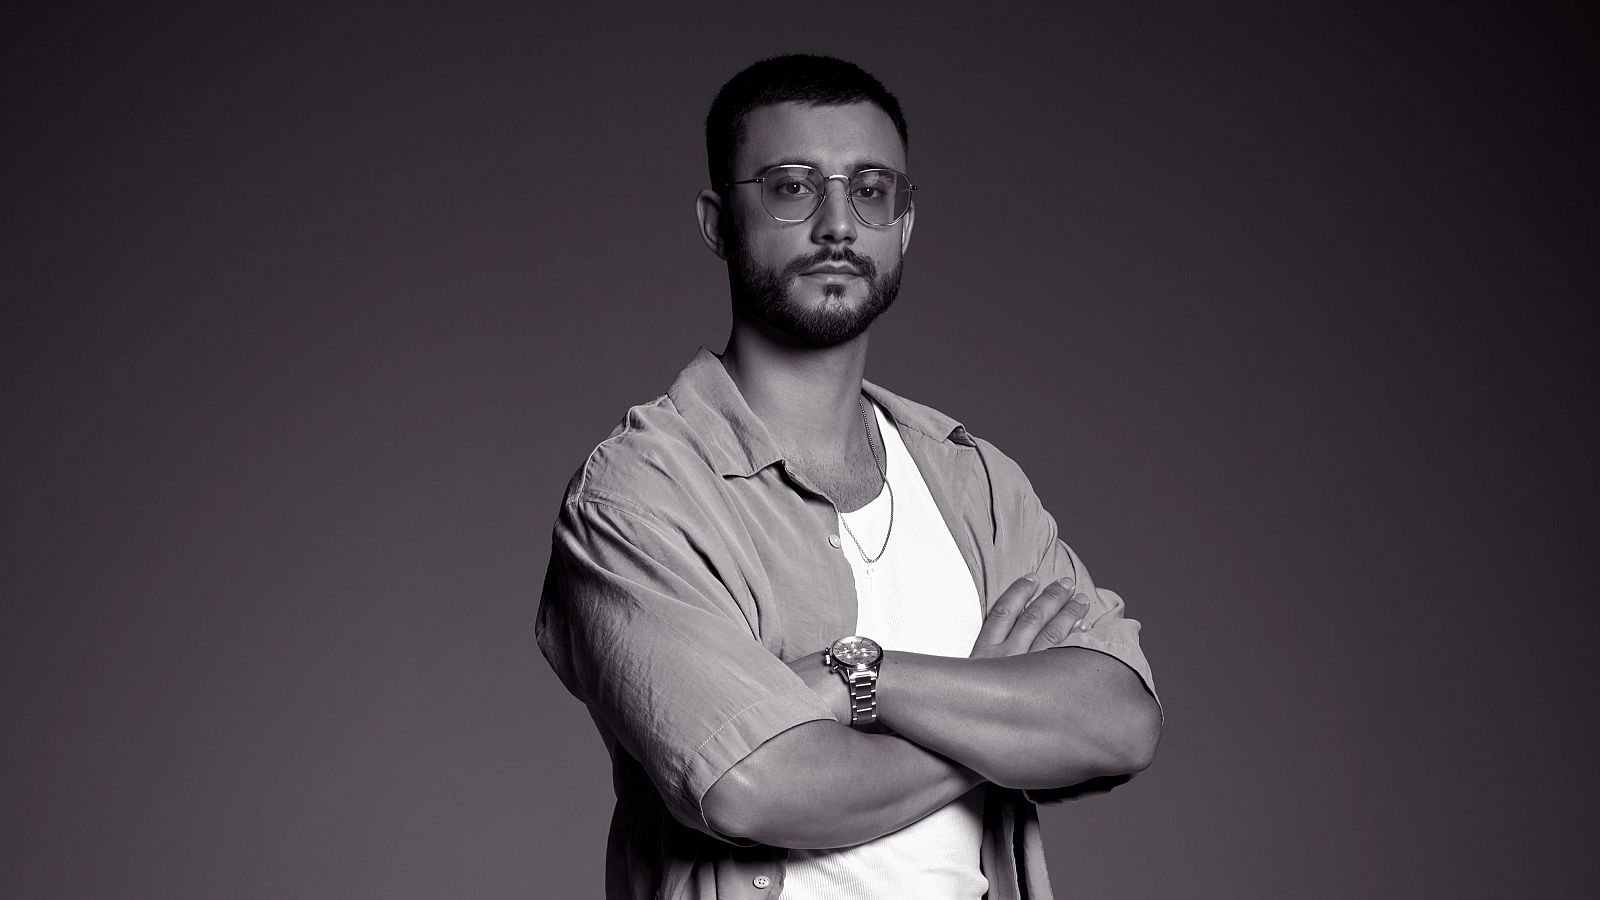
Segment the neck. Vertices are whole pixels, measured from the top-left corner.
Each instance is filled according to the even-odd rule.
[[[841,458],[851,454],[858,445],[864,445],[860,399],[869,337],[865,334],[843,344],[826,348],[797,348],[779,344],[736,315],[722,362],[754,414],[764,422],[782,451],[810,458]]]

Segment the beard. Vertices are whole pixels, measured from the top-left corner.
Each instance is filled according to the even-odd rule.
[[[729,257],[729,275],[735,313],[748,316],[770,335],[790,345],[816,350],[843,344],[863,334],[877,317],[889,309],[898,295],[903,260],[897,260],[893,268],[880,275],[874,261],[846,247],[836,253],[822,247],[816,253],[795,259],[779,270],[762,268],[750,260],[742,247],[735,247]],[[793,293],[789,286],[806,270],[828,262],[845,262],[857,267],[869,290],[865,301],[857,306],[845,302],[845,284],[825,284],[822,303],[811,309]]]

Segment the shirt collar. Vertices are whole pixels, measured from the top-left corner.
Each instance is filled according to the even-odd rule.
[[[734,475],[748,477],[783,458],[764,423],[756,417],[717,356],[702,347],[685,367],[667,393],[670,400],[704,444],[709,460],[720,476]],[[932,408],[905,399],[865,379],[861,388],[867,397],[882,406],[901,429],[909,428],[935,441],[971,447],[974,442],[960,422]]]

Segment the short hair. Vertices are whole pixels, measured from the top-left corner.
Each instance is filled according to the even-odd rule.
[[[706,142],[708,166],[713,188],[718,190],[732,179],[731,170],[735,150],[744,137],[744,117],[756,108],[790,102],[813,106],[827,106],[869,102],[881,108],[892,120],[904,146],[909,147],[907,123],[897,98],[877,79],[855,64],[827,55],[791,54],[762,59],[736,74],[719,91],[706,118]]]

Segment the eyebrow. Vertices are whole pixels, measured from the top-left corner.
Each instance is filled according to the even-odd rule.
[[[789,165],[805,165],[822,172],[824,168],[819,162],[813,159],[790,157],[786,157],[766,162],[756,167],[756,173],[764,172],[776,166]],[[877,158],[863,158],[852,161],[846,168],[852,174],[868,169],[887,169],[898,171],[895,167]]]

